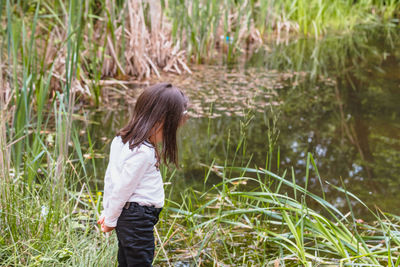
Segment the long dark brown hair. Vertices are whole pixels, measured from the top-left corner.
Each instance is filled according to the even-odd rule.
[[[178,166],[177,130],[179,126],[186,118],[186,112],[188,103],[188,99],[181,90],[169,83],[158,83],[144,90],[137,100],[132,117],[127,125],[117,132],[116,136],[121,136],[123,143],[129,142],[129,148],[132,149],[141,145],[146,141],[150,143],[149,137],[154,133],[155,126],[163,124],[163,135],[161,157],[165,164],[172,163]],[[160,154],[156,144],[152,144],[156,151],[157,167],[161,161]]]

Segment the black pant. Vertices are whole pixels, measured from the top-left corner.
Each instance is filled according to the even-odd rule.
[[[118,239],[118,262],[120,267],[130,266],[152,266],[152,262],[154,257],[154,251],[155,247],[153,230],[155,225],[158,221],[160,212],[161,212],[162,208],[158,208],[146,206],[142,206],[135,202],[130,202],[130,205],[128,209],[124,208],[117,222],[116,231]]]

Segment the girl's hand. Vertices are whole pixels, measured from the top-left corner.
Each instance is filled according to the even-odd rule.
[[[97,222],[97,224],[103,224],[105,219],[105,216],[101,216]]]
[[[110,227],[105,225],[104,222],[101,224],[101,230],[105,233],[110,232],[116,227]]]
[[[109,227],[104,224],[105,216],[101,216],[97,222],[97,224],[101,224],[101,230],[105,233],[112,231],[115,227]]]

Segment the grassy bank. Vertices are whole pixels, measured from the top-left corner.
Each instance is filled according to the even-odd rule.
[[[170,199],[175,183],[174,175],[164,170],[167,200],[155,233],[157,245],[155,266],[172,266],[177,263],[198,266],[248,265],[263,266],[316,266],[324,264],[335,266],[399,266],[400,233],[400,217],[379,211],[371,212],[377,221],[368,223],[354,217],[351,208],[354,201],[363,204],[357,197],[341,188],[333,187],[343,193],[351,210],[345,214],[326,201],[323,192],[315,194],[298,185],[292,169],[280,176],[276,175],[265,169],[255,169],[247,167],[227,167],[213,165],[203,178],[205,184],[210,172],[216,172],[222,181],[207,190],[199,192],[189,188],[181,193],[181,201],[175,202]],[[101,193],[90,189],[82,179],[85,172],[73,163],[77,172],[68,176],[69,183],[60,191],[55,190],[60,183],[49,179],[36,183],[33,189],[29,189],[22,176],[8,183],[3,181],[2,187],[7,193],[7,202],[2,198],[1,226],[0,253],[1,266],[52,266],[62,264],[68,266],[114,266],[117,248],[115,234],[107,237],[98,230],[95,224],[95,218],[101,202]],[[310,154],[307,159],[307,168],[315,170],[314,160]],[[311,203],[317,204],[319,212],[308,207]],[[248,183],[254,184],[251,191],[246,190]]]

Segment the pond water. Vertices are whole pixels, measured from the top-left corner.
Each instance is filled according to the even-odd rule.
[[[193,75],[165,75],[159,80],[172,82],[188,93],[191,103],[190,112],[191,118],[180,131],[181,169],[176,172],[173,181],[173,198],[179,199],[181,190],[191,187],[204,191],[204,179],[207,169],[203,164],[210,165],[213,161],[218,165],[230,165],[268,168],[281,176],[286,169],[290,174],[292,166],[298,184],[305,184],[307,152],[312,154],[322,180],[345,187],[372,208],[377,208],[400,215],[400,91],[400,67],[399,34],[383,31],[363,31],[358,34],[342,37],[327,37],[317,41],[308,39],[292,41],[282,44],[269,44],[247,58],[245,62],[231,66],[221,64],[193,67]],[[111,90],[105,97],[106,105],[99,110],[85,110],[93,123],[88,123],[87,128],[94,143],[94,151],[102,156],[95,159],[96,164],[92,171],[100,191],[108,159],[109,143],[115,133],[129,118],[134,97],[117,98]],[[323,185],[327,199],[343,210],[349,210],[345,196],[328,185]],[[322,190],[314,169],[310,168],[309,190],[321,195]],[[353,210],[359,218],[370,219],[365,209],[359,205],[355,205]],[[221,181],[217,175],[211,174],[207,182],[207,188]],[[131,95],[137,95],[141,86],[131,88]],[[235,153],[242,136],[245,140],[239,150]]]

